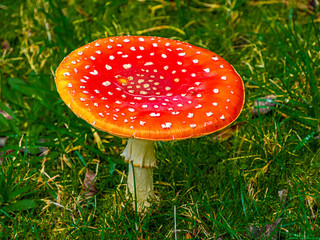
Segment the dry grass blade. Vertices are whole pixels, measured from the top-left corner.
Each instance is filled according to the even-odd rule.
[[[2,110],[0,110],[0,114],[1,114],[7,119],[13,119],[12,116],[11,116],[6,112]]]

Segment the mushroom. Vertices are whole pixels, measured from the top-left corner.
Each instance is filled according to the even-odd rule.
[[[213,52],[179,41],[159,37],[135,36],[120,36],[96,40],[81,47],[72,52],[65,58],[57,69],[55,78],[57,89],[62,99],[73,111],[77,115],[98,129],[117,136],[129,138],[127,145],[121,155],[125,157],[125,161],[129,163],[128,188],[139,208],[150,205],[149,200],[154,198],[153,177],[153,169],[156,165],[156,159],[154,155],[154,141],[161,141],[178,140],[201,136],[212,133],[229,125],[239,116],[244,103],[244,86],[241,78],[230,64]]]

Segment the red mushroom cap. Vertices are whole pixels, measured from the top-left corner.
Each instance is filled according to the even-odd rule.
[[[212,133],[229,125],[239,116],[244,103],[244,86],[241,78],[230,64],[213,52],[179,41],[159,37],[133,36],[122,36],[96,40],[77,49],[68,55],[59,66],[56,73],[56,83],[58,92],[65,103],[80,117],[99,129],[118,136],[152,140],[162,140],[183,139]]]

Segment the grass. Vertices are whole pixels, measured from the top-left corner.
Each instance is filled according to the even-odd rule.
[[[0,78],[0,109],[7,114],[0,114],[0,138],[2,142],[0,152],[0,238],[7,239],[135,239],[197,239],[319,239],[320,233],[319,207],[320,185],[319,179],[320,157],[319,133],[320,129],[320,96],[319,92],[320,58],[320,16],[318,1],[247,1],[151,0],[83,1],[41,0],[11,1],[3,0],[0,4],[1,39]],[[156,193],[159,200],[142,216],[135,213],[125,195],[127,167],[120,155],[127,141],[96,130],[73,114],[59,97],[54,85],[54,71],[66,55],[76,48],[98,38],[126,34],[137,35],[153,35],[182,40],[214,51],[231,63],[243,78],[246,89],[246,102],[242,113],[237,121],[238,129],[230,128],[218,137],[217,133],[197,139],[172,142],[157,142],[156,152],[159,163],[154,175]],[[275,104],[267,114],[252,115],[254,101],[268,95],[276,95]],[[87,169],[96,173],[98,194],[86,199],[82,186]],[[284,195],[281,199],[278,191]]]

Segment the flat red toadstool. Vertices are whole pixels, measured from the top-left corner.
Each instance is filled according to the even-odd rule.
[[[179,41],[158,37],[122,36],[96,40],[77,49],[68,55],[62,62],[56,72],[56,80],[57,89],[62,99],[73,111],[77,115],[85,120],[96,128],[121,137],[129,138],[127,146],[122,154],[129,163],[128,188],[139,205],[148,205],[148,199],[154,197],[153,182],[153,168],[156,164],[153,141],[159,140],[164,141],[190,138],[209,134],[230,125],[239,115],[244,103],[244,86],[241,78],[230,64],[213,52]],[[136,197],[134,189],[134,176],[136,187]]]

